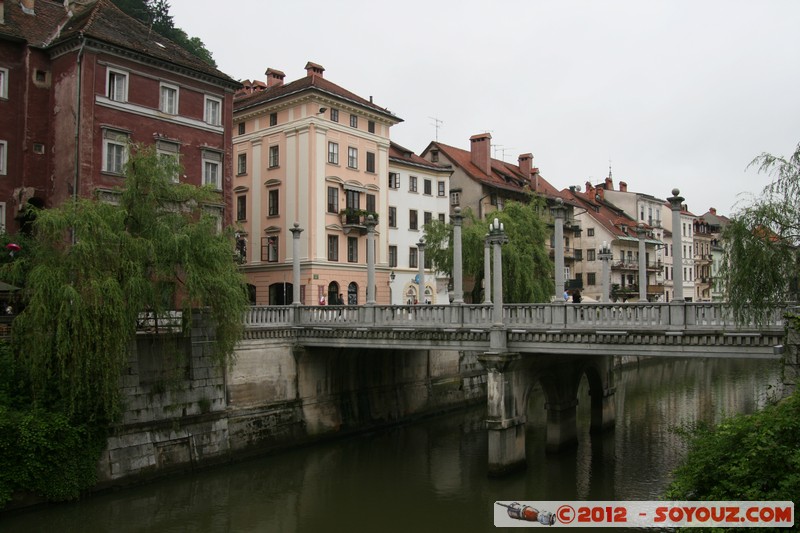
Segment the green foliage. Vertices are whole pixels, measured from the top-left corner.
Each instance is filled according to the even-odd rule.
[[[200,39],[196,37],[189,37],[185,31],[175,27],[173,17],[169,14],[170,6],[168,0],[111,0],[115,5],[128,15],[151,27],[157,33],[169,39],[213,67],[217,66],[211,53]]]
[[[171,181],[178,170],[171,159],[159,157],[152,146],[136,148],[126,167],[126,187],[119,191],[119,206],[96,200],[81,200],[39,212],[34,226],[36,243],[32,250],[25,285],[26,306],[14,322],[13,339],[19,362],[28,372],[34,406],[63,410],[70,417],[102,425],[114,420],[120,407],[118,380],[127,361],[128,347],[135,335],[137,320],[143,311],[162,316],[178,302],[188,320],[193,308],[205,308],[216,327],[215,355],[221,364],[230,356],[241,333],[241,317],[247,303],[244,281],[232,260],[233,232],[217,233],[217,219],[205,212],[205,206],[219,201],[215,192]],[[174,295],[165,298],[164,290],[173,287]]]
[[[775,303],[797,299],[797,283],[800,260],[797,249],[800,244],[800,143],[791,157],[786,159],[765,153],[754,159],[750,166],[757,166],[759,171],[773,176],[772,182],[765,187],[759,197],[732,218],[723,235],[726,245],[726,256],[720,270],[727,299],[733,307],[735,318],[740,321],[748,318],[762,321]]]
[[[674,473],[674,478],[665,495],[666,500],[739,501],[794,500],[800,492],[800,392],[779,403],[770,405],[758,413],[732,417],[712,428],[705,426],[686,429],[682,431],[689,444],[689,452],[684,462]],[[795,512],[795,528],[800,527],[800,516]]]
[[[548,230],[540,215],[542,200],[534,198],[528,203],[508,202],[502,211],[491,213],[491,219],[497,218],[503,223],[509,242],[502,246],[503,278],[503,291],[504,301],[509,303],[545,302],[550,300],[554,290],[552,275],[554,268],[544,244],[549,237]],[[488,227],[486,222],[477,220],[471,210],[467,209],[463,214],[462,237],[462,258],[464,275],[474,274],[473,301],[480,301],[481,281],[484,277],[484,240]],[[437,270],[448,273],[452,276],[453,263],[452,236],[452,225],[434,221],[425,225],[426,257],[430,258]]]

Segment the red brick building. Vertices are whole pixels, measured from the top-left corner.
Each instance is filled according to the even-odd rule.
[[[231,222],[231,142],[233,93],[241,84],[120,11],[108,0],[0,0],[0,223],[13,232],[22,224],[22,210],[28,203],[42,207],[53,207],[72,197],[89,197],[125,185],[122,170],[131,143],[155,144],[160,153],[179,158],[184,170],[175,180],[198,185],[209,184],[220,190],[220,203],[208,208],[218,211],[224,224]]]

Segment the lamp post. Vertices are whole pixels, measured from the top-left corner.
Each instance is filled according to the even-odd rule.
[[[375,305],[375,255],[374,242],[376,221],[371,214],[366,217],[365,223],[367,228],[367,298],[366,305]]]
[[[502,282],[502,262],[501,245],[507,243],[508,239],[504,231],[504,225],[495,217],[493,221],[489,226],[489,236],[487,240],[492,246],[494,269],[494,289],[493,327],[502,327],[503,323],[502,310],[503,305]]]
[[[393,298],[393,294],[392,285],[396,278],[396,273],[392,270],[389,275],[389,291],[390,299],[389,303],[390,305],[394,305]]]
[[[460,207],[456,207],[453,215],[454,224],[453,231],[454,249],[453,266],[454,288],[454,295],[453,304],[463,304],[463,277],[462,246],[462,227],[463,217]]]
[[[486,234],[485,238],[484,247],[484,304],[492,304],[491,295],[492,290],[491,287],[491,257],[490,234]]]
[[[598,256],[602,263],[601,296],[601,303],[609,303],[610,299],[609,293],[610,283],[610,270],[609,263],[612,258],[612,253],[611,248],[607,241],[603,241],[602,245],[598,252]]]
[[[685,199],[679,195],[680,191],[677,187],[672,190],[673,196],[668,198],[672,212],[673,258],[673,283],[674,287],[673,296],[673,301],[684,301],[683,284],[683,260],[682,237],[681,214],[682,206]]]
[[[562,297],[565,286],[564,273],[564,244],[563,231],[564,213],[565,209],[562,198],[557,198],[554,209],[555,213],[554,246],[555,280],[555,302],[566,302]]]
[[[647,287],[646,254],[645,244],[646,232],[643,222],[640,222],[636,229],[638,240],[639,263],[638,267],[639,273],[639,302],[647,302]]]
[[[424,259],[425,261],[424,253],[426,244],[421,237],[420,240],[417,244],[418,250],[418,302],[423,303],[425,281],[424,283]]]
[[[290,230],[293,236],[293,244],[292,248],[293,252],[293,298],[292,305],[301,305],[300,296],[300,269],[299,246],[300,234],[304,231],[299,226],[299,222],[295,222]]]

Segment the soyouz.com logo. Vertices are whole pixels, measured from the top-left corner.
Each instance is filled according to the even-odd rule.
[[[790,501],[751,502],[743,501],[627,501],[535,501],[518,501],[506,502],[496,501],[494,507],[494,526],[499,527],[653,527],[663,528],[684,527],[791,527],[794,523],[794,503]]]

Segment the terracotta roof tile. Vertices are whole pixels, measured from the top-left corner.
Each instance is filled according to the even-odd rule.
[[[236,96],[234,103],[234,111],[240,111],[302,92],[314,90],[334,96],[369,109],[399,122],[403,121],[391,112],[359,96],[320,76],[313,75],[300,78],[287,84],[270,87],[266,89],[242,96]]]
[[[149,57],[171,63],[217,78],[232,86],[238,86],[238,82],[166,38],[154,32],[148,27],[124,13],[109,0],[97,0],[85,6],[75,5],[73,15],[69,16],[62,2],[55,2],[48,0],[41,0],[35,4],[35,15],[25,15],[16,3],[6,2],[6,24],[0,27],[0,36],[6,29],[8,35],[25,41],[32,47],[46,49],[82,35],[106,43],[136,52]]]
[[[390,162],[395,161],[398,163],[405,163],[420,167],[426,168],[435,171],[451,171],[450,168],[429,161],[417,155],[412,151],[394,142],[390,142],[389,155]]]

